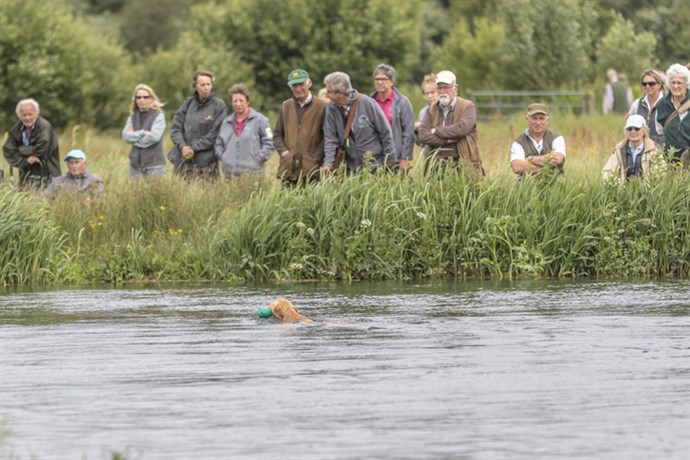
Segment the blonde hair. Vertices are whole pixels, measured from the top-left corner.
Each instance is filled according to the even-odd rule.
[[[665,80],[661,73],[655,69],[650,68],[642,72],[640,78],[640,82],[643,82],[645,76],[648,76],[654,79],[660,86],[661,91],[665,93],[667,92],[667,89]]]
[[[129,112],[131,116],[132,115],[139,110],[136,101],[136,95],[139,90],[143,90],[147,92],[151,96],[153,100],[151,108],[159,112],[162,112],[162,108],[165,104],[161,102],[151,87],[145,84],[141,83],[135,87]]]
[[[436,75],[435,73],[431,73],[426,75],[425,75],[423,80],[420,85],[421,89],[423,95],[424,93],[424,87],[427,85],[436,85]]]

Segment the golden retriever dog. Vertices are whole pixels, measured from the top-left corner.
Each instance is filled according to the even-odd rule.
[[[313,322],[312,320],[300,314],[296,308],[289,300],[282,298],[273,301],[269,306],[274,317],[280,321],[293,323],[298,322]]]

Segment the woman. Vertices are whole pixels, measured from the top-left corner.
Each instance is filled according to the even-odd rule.
[[[690,69],[680,64],[672,64],[666,72],[666,78],[669,89],[669,93],[663,97],[657,105],[656,124],[657,131],[662,135],[661,142],[667,150],[673,150],[672,161],[676,163],[680,162],[684,168],[688,168],[690,163],[690,117],[687,112],[690,107],[690,97],[688,93],[688,86],[690,82]]]
[[[135,88],[130,108],[130,114],[122,133],[123,141],[133,145],[129,154],[130,166],[130,176],[134,178],[141,176],[145,178],[155,175],[165,175],[165,157],[163,152],[162,137],[166,127],[165,117],[161,110],[163,105],[151,87],[144,84],[139,84]]]
[[[423,157],[426,154],[427,146],[422,144],[419,139],[418,129],[425,115],[429,108],[438,102],[438,91],[436,85],[436,75],[433,73],[425,75],[425,76],[421,84],[422,93],[428,104],[422,108],[419,113],[418,118],[414,125],[415,129],[414,135],[415,143],[423,147],[422,153]]]
[[[649,137],[649,133],[645,119],[642,115],[634,114],[629,117],[625,124],[625,131],[626,138],[616,146],[603,169],[602,174],[605,180],[613,178],[623,181],[638,177],[647,176],[661,164],[663,164],[662,155],[657,155],[658,149],[655,143]]]
[[[637,114],[643,116],[649,129],[649,137],[659,145],[661,140],[661,135],[657,133],[656,126],[654,122],[656,114],[656,105],[665,94],[665,83],[663,78],[657,70],[651,69],[646,69],[641,76],[641,83],[644,92],[644,96],[634,101],[629,111],[628,117]]]
[[[168,154],[168,159],[175,165],[175,174],[181,175],[187,178],[215,178],[219,175],[217,161],[214,151],[214,146],[221,124],[227,113],[227,107],[222,100],[214,96],[214,75],[208,71],[200,70],[193,73],[192,82],[195,92],[193,96],[185,100],[174,116],[170,131],[173,147]]]
[[[221,162],[222,172],[226,178],[241,175],[248,172],[263,173],[264,165],[274,151],[273,137],[267,117],[249,108],[250,94],[246,84],[235,84],[229,88],[228,93],[234,112],[223,121],[215,145],[215,155]]]

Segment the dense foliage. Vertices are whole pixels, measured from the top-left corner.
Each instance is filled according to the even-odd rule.
[[[0,232],[0,246],[9,256],[0,275],[0,284],[60,282],[200,279],[242,281],[290,280],[338,280],[439,278],[623,277],[690,276],[690,175],[674,173],[621,185],[585,181],[528,179],[516,183],[512,178],[475,181],[461,174],[425,175],[420,171],[411,176],[360,174],[344,178],[334,176],[317,186],[290,191],[246,180],[207,187],[202,184],[188,184],[169,178],[114,190],[105,202],[80,203],[69,198],[54,202],[51,216],[34,196],[6,192],[2,197],[2,228],[17,230]]]
[[[351,73],[355,86],[363,92],[373,91],[370,75],[375,65],[383,61],[396,66],[400,83],[416,83],[427,72],[447,68],[456,71],[464,91],[472,89],[583,89],[598,93],[603,87],[603,70],[613,66],[635,80],[644,68],[686,61],[690,55],[690,11],[685,0],[293,0],[284,3],[267,0],[163,0],[159,1],[119,0],[1,0],[0,11],[0,130],[7,131],[14,121],[14,107],[19,98],[34,97],[41,103],[43,113],[58,129],[79,122],[102,128],[120,128],[126,115],[133,87],[140,82],[149,83],[172,109],[191,93],[190,76],[196,68],[208,68],[218,74],[217,94],[224,98],[226,87],[243,80],[253,88],[255,107],[263,102],[273,106],[288,95],[284,76],[293,67],[305,67],[313,74],[317,88],[325,74],[338,69]]]

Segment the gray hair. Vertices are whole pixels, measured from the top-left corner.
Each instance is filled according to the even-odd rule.
[[[349,75],[343,72],[332,72],[324,77],[324,85],[332,85],[332,91],[341,93],[346,94],[350,93],[352,89],[351,83]]]
[[[33,107],[35,108],[37,115],[40,114],[40,107],[38,103],[35,99],[31,98],[26,98],[28,99],[23,99],[19,101],[16,107],[15,112],[18,118],[20,117],[20,110],[21,106],[29,104],[34,106]]]
[[[670,82],[672,78],[676,77],[680,77],[685,79],[686,85],[690,85],[690,71],[687,67],[677,63],[671,65],[666,72],[666,82],[668,87],[670,88]]]
[[[373,73],[373,76],[375,79],[377,74],[382,73],[390,80],[395,83],[396,72],[394,67],[383,63],[376,66]]]

